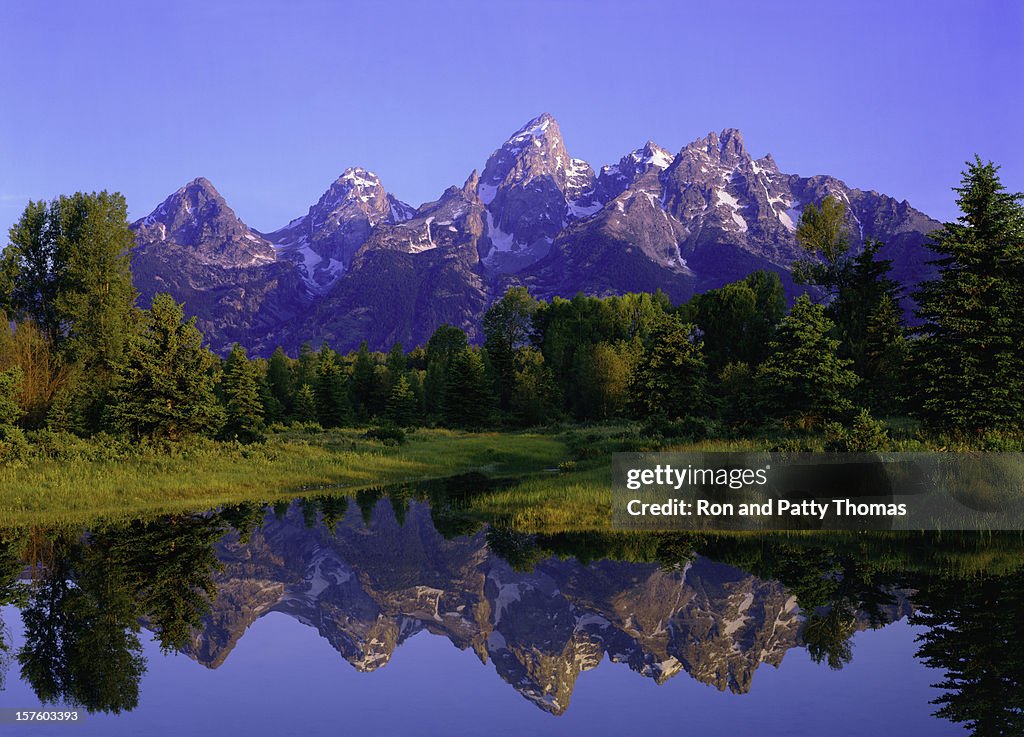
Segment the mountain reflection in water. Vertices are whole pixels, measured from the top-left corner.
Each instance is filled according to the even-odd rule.
[[[919,638],[919,658],[934,669],[933,705],[907,704],[907,710],[930,711],[984,735],[1020,734],[1023,662],[1018,636],[1024,608],[1021,570],[964,576],[867,559],[855,538],[850,549],[805,538],[703,538],[674,534],[568,534],[537,537],[497,528],[477,528],[440,505],[364,492],[351,505],[345,497],[325,497],[267,508],[253,503],[205,515],[185,515],[97,528],[88,532],[21,530],[2,533],[0,599],[21,608],[25,637],[10,663],[43,703],[80,704],[93,711],[128,712],[140,705],[139,685],[147,669],[141,640],[151,631],[164,651],[181,653],[212,670],[224,664],[251,624],[273,611],[313,627],[356,671],[369,672],[385,667],[402,644],[424,630],[474,654],[528,701],[554,716],[566,713],[579,675],[598,666],[605,657],[660,685],[681,673],[719,690],[745,695],[762,663],[778,667],[789,650],[803,647],[821,667],[841,668],[851,660],[853,634],[904,619],[929,627]],[[933,720],[936,733],[953,725]]]

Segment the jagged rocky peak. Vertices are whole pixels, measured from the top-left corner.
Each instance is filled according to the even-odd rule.
[[[660,173],[671,166],[675,157],[667,150],[649,139],[643,147],[634,150],[622,157],[618,163],[602,167],[596,186],[596,199],[601,202],[607,202],[615,198],[631,186],[640,178],[652,170]]]
[[[387,192],[376,174],[362,167],[349,167],[336,179],[306,214],[267,236],[274,244],[280,257],[296,264],[310,292],[314,294],[324,293],[348,268],[355,253],[367,240],[378,225],[404,222],[415,216],[415,209]]]
[[[547,112],[530,121],[508,138],[504,144],[490,156],[481,174],[477,190],[480,200],[487,208],[487,233],[489,246],[481,251],[486,266],[497,273],[513,272],[535,262],[547,254],[554,239],[567,222],[593,214],[602,206],[595,193],[596,179],[592,168],[585,160],[572,158],[566,148],[557,121]]]
[[[189,248],[193,256],[201,262],[229,266],[245,267],[275,261],[275,254],[271,244],[241,221],[209,180],[199,176],[166,198],[151,214],[133,224],[138,245],[143,248],[158,243],[168,243]]]

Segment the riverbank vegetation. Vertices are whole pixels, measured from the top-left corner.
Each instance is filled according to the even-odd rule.
[[[445,475],[476,468],[504,474],[558,467],[562,472],[533,479],[493,501],[529,527],[556,523],[567,511],[556,500],[570,493],[596,515],[607,492],[602,476],[610,451],[667,448],[821,450],[1024,449],[1024,208],[1021,195],[1004,192],[995,165],[974,161],[957,190],[963,217],[933,234],[935,277],[911,296],[889,278],[890,262],[878,257],[883,244],[871,241],[856,255],[851,251],[848,212],[835,198],[805,208],[796,235],[807,256],[793,270],[806,289],[789,307],[778,275],[762,271],[676,306],[660,293],[536,301],[525,287],[511,288],[484,316],[482,345],[471,345],[465,332],[445,324],[421,348],[340,354],[326,344],[254,359],[238,344],[225,359],[212,355],[183,306],[163,294],[141,310],[131,280],[132,236],[120,194],[80,194],[27,206],[0,261],[0,306],[11,329],[0,329],[0,501],[5,514],[84,510],[235,499],[258,490],[281,494],[312,485],[337,486]],[[909,305],[917,305],[913,326],[904,320]]]

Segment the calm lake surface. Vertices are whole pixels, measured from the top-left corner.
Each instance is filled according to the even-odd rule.
[[[328,499],[267,508],[253,504],[214,514],[167,518],[81,531],[6,531],[3,538],[4,708],[78,705],[89,710],[81,724],[20,724],[3,728],[13,734],[141,735],[248,734],[602,735],[672,729],[707,735],[1015,734],[1021,718],[1020,642],[1007,636],[1023,620],[1020,573],[955,580],[929,572],[864,573],[859,561],[823,561],[820,552],[784,544],[694,552],[670,536],[531,536],[473,525],[422,501],[377,496]],[[992,621],[958,621],[966,612],[984,612],[986,603]],[[974,671],[958,673],[967,657]]]

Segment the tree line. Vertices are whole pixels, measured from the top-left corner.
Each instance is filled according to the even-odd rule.
[[[260,440],[273,423],[315,423],[324,428],[384,424],[402,428],[430,425],[469,429],[536,426],[561,420],[592,421],[625,418],[667,423],[683,434],[764,432],[777,428],[816,430],[830,423],[880,433],[872,417],[913,414],[931,431],[975,438],[992,431],[1019,433],[1024,427],[1024,196],[1005,192],[995,165],[974,159],[956,190],[963,215],[931,235],[936,277],[910,296],[890,276],[892,263],[879,257],[883,244],[873,240],[853,254],[843,201],[833,198],[805,207],[795,236],[807,255],[792,271],[808,289],[788,309],[779,277],[764,270],[675,306],[661,293],[537,301],[522,287],[511,288],[484,314],[482,345],[472,345],[463,331],[447,324],[437,329],[426,344],[407,352],[398,343],[386,354],[361,349],[342,355],[327,345],[305,345],[294,358],[279,348],[267,359],[251,359],[239,344],[222,360],[210,352],[183,306],[165,294],[156,295],[148,309],[138,309],[129,266],[133,240],[121,194],[79,194],[27,205],[0,260],[0,307],[11,321],[0,335],[0,440],[43,427],[86,435],[103,431],[139,438],[177,439],[196,433],[245,442]],[[901,306],[909,296],[916,306],[917,323],[908,327]]]

